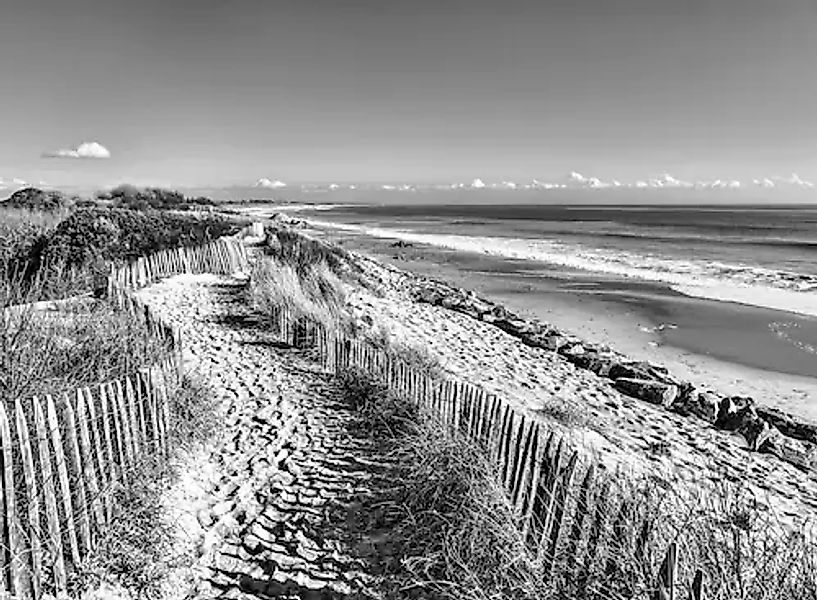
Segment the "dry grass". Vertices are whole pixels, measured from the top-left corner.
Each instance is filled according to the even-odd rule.
[[[139,321],[127,314],[116,311],[107,303],[91,300],[89,305],[72,310],[56,313],[36,311],[31,305],[24,310],[5,313],[4,326],[0,332],[0,395],[6,402],[33,396],[54,395],[132,374],[139,368],[156,364],[167,355],[162,342],[150,334]]]
[[[383,575],[387,598],[522,599],[654,600],[658,571],[670,542],[678,543],[680,560],[677,594],[686,599],[696,570],[703,572],[706,595],[710,600],[797,600],[817,598],[817,547],[807,525],[785,528],[749,491],[731,483],[669,484],[663,479],[597,471],[588,488],[581,533],[575,537],[564,535],[577,523],[569,516],[563,525],[563,536],[554,556],[547,556],[543,548],[524,539],[521,520],[507,499],[494,466],[482,448],[457,433],[448,432],[432,417],[390,392],[377,378],[354,370],[339,377],[341,391],[359,416],[356,426],[382,445],[383,454],[394,464],[386,478],[390,484],[372,500],[369,509],[389,515],[389,545],[395,553]],[[574,495],[569,501],[574,507],[582,499]]]
[[[129,473],[128,482],[113,489],[113,507],[115,515],[110,524],[101,534],[93,551],[78,567],[72,581],[73,592],[78,593],[99,589],[103,583],[127,590],[133,597],[151,600],[164,598],[167,578],[178,568],[191,565],[194,559],[175,545],[175,524],[167,519],[162,495],[177,481],[179,474],[174,466],[180,461],[147,453]],[[169,442],[171,455],[183,453],[198,444],[206,443],[215,432],[218,424],[216,397],[212,390],[185,378],[182,384],[169,399],[171,413]]]
[[[349,320],[345,308],[345,295],[342,283],[325,262],[319,262],[300,269],[290,264],[282,263],[275,259],[265,258],[254,267],[248,292],[251,303],[261,314],[267,315],[274,323],[279,310],[284,309],[289,311],[293,317],[307,319],[318,322],[331,329],[342,325]]]

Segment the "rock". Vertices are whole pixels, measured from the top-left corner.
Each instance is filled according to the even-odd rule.
[[[776,428],[784,435],[799,440],[817,444],[817,425],[774,408],[760,406],[756,406],[757,414]]]
[[[806,471],[813,471],[817,470],[817,446],[808,442],[798,440],[785,436],[775,428],[770,428],[770,433],[763,442],[760,447],[760,451],[774,455],[780,459]]]
[[[208,529],[214,525],[215,521],[212,514],[210,510],[205,509],[201,509],[196,513],[196,517],[199,524],[203,529]]]
[[[758,451],[763,444],[773,435],[772,429],[767,422],[755,414],[755,419],[746,419],[742,425],[737,430],[746,440],[751,450]]]
[[[721,399],[718,410],[718,413],[714,424],[716,428],[728,431],[735,431],[747,421],[757,418],[757,414],[754,407],[754,402],[750,397],[730,396]]]
[[[413,247],[413,243],[402,241],[404,240],[399,240],[390,244],[390,247],[397,248],[409,248]]]
[[[671,408],[673,411],[683,415],[694,415],[710,423],[714,423],[717,418],[721,401],[721,397],[711,392],[702,390],[698,390],[690,386],[685,386],[681,388],[678,399],[673,404]]]
[[[641,379],[622,377],[615,380],[615,387],[628,395],[644,400],[653,404],[665,406],[670,406],[678,395],[679,390],[677,386],[645,379]]]
[[[642,369],[637,366],[640,363],[616,363],[610,366],[608,377],[614,380],[621,378],[649,380],[650,378],[646,370]]]

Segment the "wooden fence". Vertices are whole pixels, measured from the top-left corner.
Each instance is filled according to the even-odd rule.
[[[653,569],[650,542],[657,542],[651,515],[625,494],[616,494],[621,480],[572,447],[565,437],[501,399],[477,386],[453,377],[442,378],[407,363],[394,354],[365,340],[347,337],[314,321],[293,315],[289,310],[280,309],[272,321],[281,342],[291,346],[317,348],[322,366],[327,372],[336,373],[352,368],[361,369],[375,376],[392,390],[412,400],[426,412],[458,435],[464,435],[481,445],[496,465],[501,482],[519,517],[526,543],[549,572],[569,570],[582,589],[613,580],[621,583],[620,589],[608,590],[610,597],[650,597],[656,600],[674,600],[682,597],[680,591],[685,589],[684,600],[702,600],[703,574],[697,571],[688,587],[678,581],[678,555],[675,541],[662,542],[666,549],[657,576],[648,576],[655,583],[647,590],[631,590],[633,573],[624,571],[638,565],[644,569]]]
[[[134,376],[79,389],[59,397],[32,398],[27,402],[17,400],[11,405],[0,402],[0,535],[0,595],[39,599],[46,588],[63,597],[67,591],[69,575],[89,552],[105,527],[113,518],[111,493],[118,483],[126,481],[145,453],[166,453],[170,422],[168,399],[179,382],[177,365],[172,357],[156,367],[141,370]]]

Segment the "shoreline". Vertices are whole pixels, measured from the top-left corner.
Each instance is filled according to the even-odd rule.
[[[536,266],[524,261],[516,261],[517,272],[506,272],[495,258],[461,253],[429,246],[392,247],[393,240],[376,238],[324,229],[310,225],[310,229],[323,238],[406,271],[443,280],[455,286],[473,290],[523,316],[549,322],[583,339],[608,346],[636,360],[647,360],[665,365],[672,373],[701,387],[711,388],[727,394],[753,397],[761,404],[780,409],[817,422],[817,378],[794,373],[786,373],[728,360],[695,350],[695,336],[684,330],[671,328],[672,320],[661,308],[667,302],[650,293],[641,303],[613,292],[598,291],[597,278],[588,275],[585,282],[543,277]],[[769,352],[768,346],[747,349],[756,352],[760,362]],[[687,307],[686,324],[700,317],[694,308]],[[729,310],[717,301],[708,301],[717,309]],[[696,332],[699,336],[716,334],[703,328]],[[576,289],[584,287],[597,288],[592,292]],[[696,306],[705,301],[692,298]],[[677,297],[684,299],[683,295],[672,292]],[[728,343],[730,339],[713,340]]]

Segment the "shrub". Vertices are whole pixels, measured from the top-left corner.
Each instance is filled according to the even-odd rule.
[[[187,198],[178,191],[159,188],[140,188],[130,185],[124,184],[105,192],[97,193],[97,199],[103,203],[115,208],[144,211],[145,210],[188,210],[194,207],[214,206],[215,202],[209,198],[203,197]]]
[[[60,211],[65,210],[75,205],[78,200],[77,197],[69,196],[61,192],[54,190],[42,190],[37,188],[29,187],[14,192],[1,206],[10,208],[23,209],[31,211]]]

